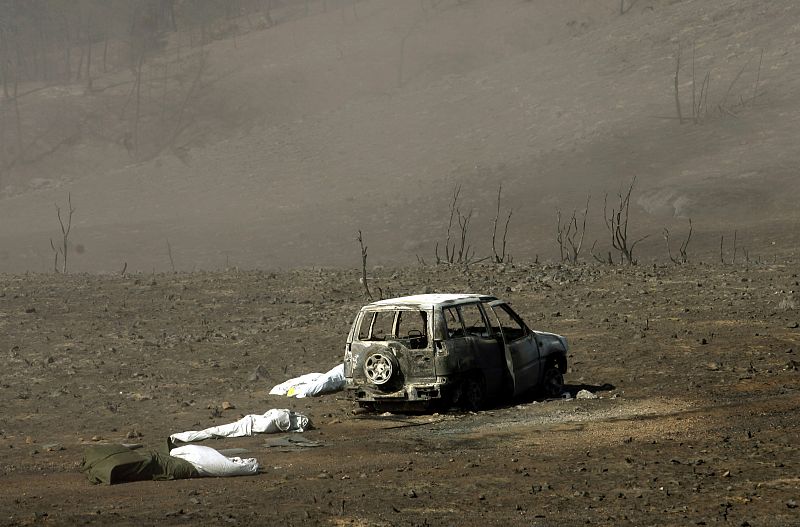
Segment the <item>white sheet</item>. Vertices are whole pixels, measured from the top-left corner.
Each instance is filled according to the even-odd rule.
[[[250,475],[257,474],[259,466],[256,458],[244,458],[236,457],[228,458],[213,448],[197,445],[186,445],[170,450],[170,456],[184,459],[193,465],[201,476],[221,477]]]
[[[269,393],[273,395],[283,395],[291,397],[303,398],[309,396],[313,397],[329,393],[333,393],[344,389],[345,383],[343,364],[340,364],[325,373],[310,373],[286,381],[273,387]]]
[[[173,434],[169,437],[174,441],[191,442],[214,438],[251,436],[256,433],[274,433],[291,431],[296,432],[302,432],[313,427],[307,416],[287,409],[272,409],[261,415],[251,414],[233,423],[212,427],[199,431],[190,431]]]

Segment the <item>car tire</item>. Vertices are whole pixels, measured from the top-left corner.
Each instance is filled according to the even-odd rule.
[[[482,375],[473,375],[463,382],[459,399],[460,406],[465,410],[470,411],[477,411],[483,409],[486,403],[486,386],[485,381]]]
[[[400,374],[399,364],[393,354],[383,351],[373,353],[366,357],[363,367],[363,371],[368,381],[379,387],[388,387]]]
[[[546,398],[557,398],[561,396],[564,390],[564,380],[563,375],[558,367],[555,363],[550,363],[546,368],[542,379],[541,392]]]

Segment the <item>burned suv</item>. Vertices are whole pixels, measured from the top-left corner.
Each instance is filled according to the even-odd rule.
[[[563,389],[563,375],[566,371],[568,346],[565,338],[555,334],[531,330],[508,304],[493,296],[470,294],[422,294],[373,302],[363,307],[356,317],[348,336],[344,356],[344,372],[347,388],[362,407],[421,409],[436,405],[442,406],[457,405],[467,409],[479,409],[489,401],[504,397],[511,397],[538,389],[547,397],[558,397]]]

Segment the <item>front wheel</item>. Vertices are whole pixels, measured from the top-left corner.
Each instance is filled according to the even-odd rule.
[[[557,398],[561,396],[564,390],[564,380],[563,375],[559,369],[555,364],[550,364],[546,369],[542,379],[541,391],[544,396],[548,398]]]

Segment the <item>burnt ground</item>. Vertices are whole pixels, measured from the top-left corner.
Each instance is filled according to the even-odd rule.
[[[566,378],[572,393],[585,386],[601,397],[594,400],[521,400],[479,413],[404,415],[353,415],[354,405],[343,393],[305,401],[267,395],[271,385],[309,371],[326,371],[340,359],[347,327],[363,299],[356,271],[324,270],[137,275],[8,275],[0,277],[0,352],[5,359],[0,388],[0,524],[231,525],[728,525],[800,525],[800,415],[798,265],[774,263],[755,266],[707,265],[625,268],[522,265],[463,269],[427,268],[375,269],[372,287],[389,294],[447,291],[491,292],[510,300],[532,327],[564,334],[571,340],[570,368]],[[253,477],[134,483],[109,487],[92,486],[78,470],[84,446],[99,442],[136,442],[156,447],[171,433],[234,421],[241,415],[282,407],[308,413],[317,427],[302,436],[322,444],[316,448],[277,448],[266,445],[274,435],[206,442],[215,448],[245,448],[263,464],[263,473]]]

